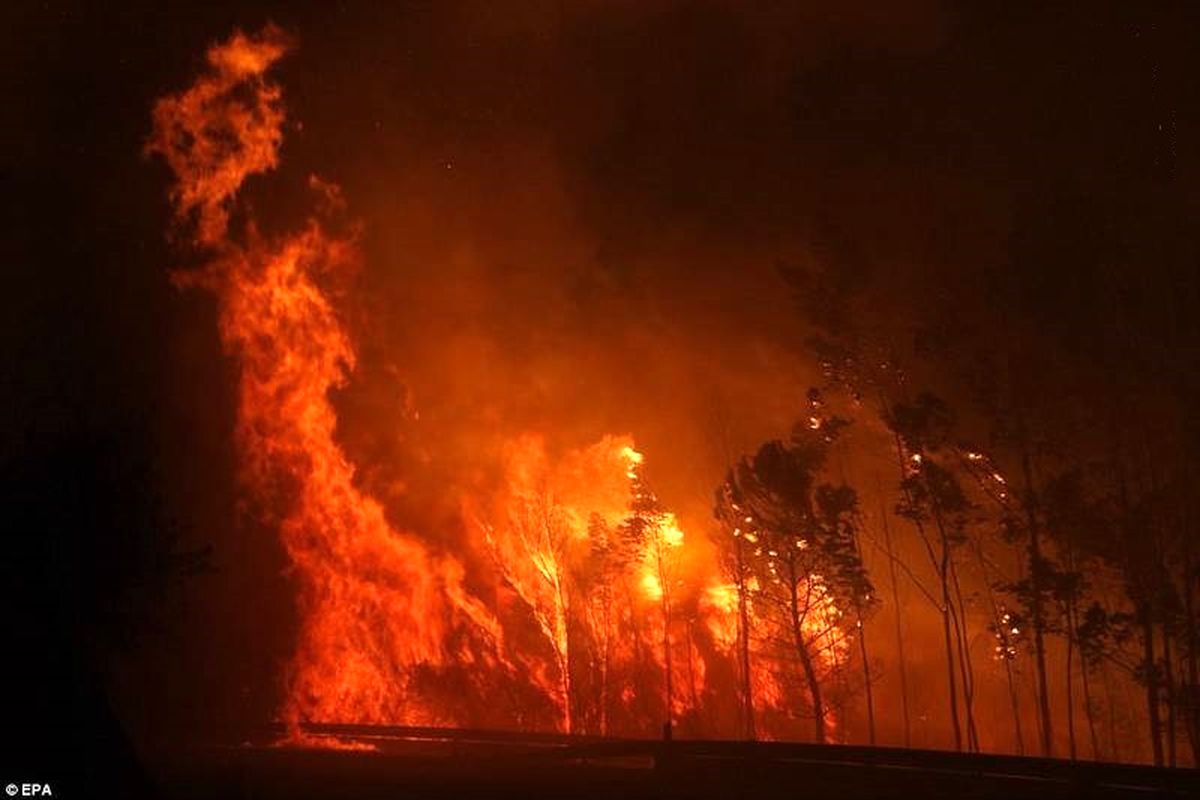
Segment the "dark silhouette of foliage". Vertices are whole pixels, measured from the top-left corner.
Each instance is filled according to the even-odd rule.
[[[844,609],[838,612],[865,616],[875,603],[874,593],[856,542],[857,493],[850,486],[820,481],[830,446],[846,423],[842,418],[820,418],[814,411],[808,420],[797,425],[788,441],[772,440],[730,470],[718,498],[717,517],[737,522],[732,535],[749,544],[744,560],[757,588],[752,592],[755,603],[762,606],[772,625],[783,632],[801,666],[813,710],[815,739],[826,740],[827,715],[819,664],[820,655],[831,639],[845,634],[841,628],[854,626],[856,619],[831,620],[824,616],[827,608]]]

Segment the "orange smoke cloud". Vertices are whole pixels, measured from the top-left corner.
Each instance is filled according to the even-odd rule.
[[[175,175],[171,196],[177,218],[209,260],[201,269],[176,275],[177,283],[205,288],[217,297],[220,340],[239,368],[236,431],[242,483],[263,520],[277,529],[296,580],[299,632],[287,673],[281,713],[297,738],[302,721],[463,725],[474,719],[455,688],[438,692],[431,684],[467,685],[487,705],[490,687],[505,681],[515,697],[530,689],[550,712],[517,710],[516,722],[607,733],[612,719],[625,719],[627,728],[657,730],[657,720],[697,712],[717,660],[726,660],[737,633],[736,610],[711,550],[685,534],[678,518],[649,487],[642,457],[629,436],[607,436],[590,446],[552,454],[541,434],[514,436],[503,446],[500,488],[462,500],[462,523],[468,534],[466,563],[491,565],[468,578],[463,560],[431,550],[423,539],[390,523],[383,502],[360,487],[354,465],[336,438],[338,420],[330,392],[346,385],[358,357],[337,303],[360,260],[355,234],[331,234],[329,219],[315,215],[293,233],[268,238],[257,231],[252,217],[235,227],[239,193],[248,179],[277,167],[285,115],[280,87],[267,76],[290,46],[282,32],[270,26],[255,37],[239,33],[208,51],[208,69],[188,91],[159,100],[147,152],[162,156]],[[312,177],[318,208],[331,215],[344,207],[337,187]],[[758,697],[773,704],[780,693],[765,685]]]

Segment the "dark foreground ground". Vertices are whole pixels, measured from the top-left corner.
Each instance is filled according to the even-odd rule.
[[[594,798],[868,798],[1017,798],[1200,797],[1200,773],[1194,770],[1156,770],[1152,768],[876,748],[765,743],[709,742],[593,741],[549,736],[332,726],[320,729],[318,737],[338,736],[342,742],[373,745],[373,751],[283,747],[249,743],[235,747],[209,746],[161,759],[152,768],[154,783],[163,796],[173,798]]]

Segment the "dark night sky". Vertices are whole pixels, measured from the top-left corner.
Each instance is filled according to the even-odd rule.
[[[1200,390],[1195,374],[1200,288],[1192,230],[1197,209],[1195,15],[1182,3],[1103,3],[957,8],[915,0],[877,11],[772,3],[750,14],[722,2],[622,3],[395,3],[241,4],[8,3],[0,14],[0,67],[6,122],[0,132],[0,176],[6,202],[2,302],[4,427],[0,435],[7,491],[17,508],[3,569],[6,638],[31,651],[5,703],[45,725],[78,717],[88,726],[109,726],[84,642],[103,652],[123,624],[109,618],[114,586],[145,586],[156,544],[137,532],[161,516],[187,519],[186,530],[227,519],[233,506],[230,375],[212,332],[212,306],[171,287],[165,169],[140,155],[153,98],[186,85],[210,42],[270,19],[298,35],[301,47],[280,72],[292,119],[283,170],[318,171],[341,183],[371,231],[367,255],[396,256],[386,229],[394,181],[430,195],[428,229],[457,233],[478,224],[494,242],[513,214],[517,236],[551,230],[608,279],[664,289],[739,284],[750,298],[774,259],[815,252],[825,268],[859,284],[869,314],[916,328],[941,320],[948,309],[987,309],[1067,360],[1192,400]],[[229,680],[253,683],[274,668],[263,655]],[[566,223],[529,223],[522,206],[538,217],[551,205],[571,209]],[[368,274],[365,280],[386,298],[404,280]],[[139,589],[130,593],[132,617],[160,604]],[[672,260],[695,249],[734,256]],[[279,558],[246,545],[232,557]],[[507,241],[498,249],[511,257],[527,245]],[[185,647],[163,663],[199,656]]]
[[[1088,4],[1087,10],[966,12],[917,1],[882,12],[826,12],[778,3],[769,13],[737,14],[721,3],[633,4],[606,12],[590,4],[521,4],[522,13],[416,2],[385,12],[339,3],[303,11],[216,3],[183,10],[102,9],[84,4],[12,4],[3,53],[12,124],[5,127],[4,170],[14,231],[4,319],[27,385],[58,399],[85,397],[67,415],[139,410],[146,386],[161,383],[148,342],[160,343],[178,310],[157,262],[171,263],[163,241],[162,170],[139,157],[151,98],[185,84],[206,45],[231,28],[273,19],[298,33],[303,45],[284,75],[293,112],[307,127],[284,156],[353,184],[366,169],[388,173],[419,159],[485,162],[504,140],[522,135],[552,154],[581,222],[613,258],[644,246],[663,227],[701,228],[726,241],[776,241],[795,230],[840,243],[853,242],[854,257],[916,294],[947,277],[986,290],[989,271],[1009,272],[1004,301],[1041,331],[1086,342],[1116,334],[1114,304],[1154,343],[1192,334],[1167,303],[1195,306],[1187,253],[1152,253],[1183,228],[1194,207],[1194,93],[1189,78],[1192,20],[1171,5]]]

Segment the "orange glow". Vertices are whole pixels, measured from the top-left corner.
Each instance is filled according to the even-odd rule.
[[[608,668],[637,670],[638,648],[646,650],[657,665],[664,661],[652,644],[613,640],[610,628],[623,619],[637,638],[663,625],[657,611],[664,591],[655,547],[674,551],[684,546],[684,535],[671,511],[646,515],[645,538],[637,543],[635,552],[614,554],[615,566],[604,567],[593,551],[597,525],[610,532],[615,548],[621,549],[619,529],[638,514],[633,505],[638,499],[638,469],[645,459],[628,437],[609,436],[592,445],[551,459],[542,436],[526,433],[505,446],[505,488],[486,512],[474,507],[473,498],[465,499],[465,513],[490,551],[503,584],[521,598],[553,655],[553,664],[539,663],[534,654],[521,653],[514,656],[560,709],[560,730],[574,730],[572,676],[580,642],[572,640],[568,628],[574,619],[588,640],[605,649]],[[607,621],[581,587],[595,571],[606,571],[606,579],[619,584],[629,581],[638,588],[634,594],[608,598]],[[702,677],[703,667],[692,671]]]
[[[737,590],[733,584],[722,583],[708,587],[703,597],[701,608],[710,631],[715,641],[723,648],[728,650],[734,647],[739,637],[737,614],[738,605]]]
[[[148,152],[161,155],[175,175],[171,195],[176,215],[208,260],[201,269],[175,274],[176,283],[208,290],[217,298],[220,342],[238,365],[236,437],[242,483],[257,519],[278,532],[296,582],[299,631],[285,677],[281,716],[290,724],[291,742],[337,744],[305,737],[298,726],[305,721],[435,725],[467,724],[462,711],[430,688],[452,676],[474,687],[493,686],[496,679],[536,694],[555,715],[530,713],[531,724],[608,733],[613,718],[634,729],[655,731],[665,711],[677,719],[700,703],[715,659],[728,659],[738,636],[738,599],[703,540],[686,536],[678,516],[655,495],[643,472],[648,462],[629,436],[605,436],[588,447],[554,451],[540,431],[511,437],[503,444],[498,486],[458,497],[467,543],[461,557],[433,550],[425,538],[389,522],[385,505],[357,483],[355,466],[334,436],[339,422],[329,394],[349,381],[358,356],[336,301],[360,262],[354,233],[334,234],[331,219],[315,216],[293,233],[269,238],[258,233],[252,218],[236,227],[237,196],[247,178],[276,168],[285,115],[280,88],[266,74],[290,46],[279,30],[268,28],[256,37],[239,33],[208,51],[208,70],[190,89],[158,101]],[[814,636],[832,637],[823,659],[845,654],[832,601],[819,587],[822,609],[804,622]],[[773,675],[764,669],[755,674],[756,703],[782,708],[787,698]],[[318,207],[333,214],[343,205],[337,187],[312,177]]]
[[[411,667],[443,665],[456,655],[446,648],[452,633],[467,630],[491,652],[497,652],[501,630],[489,611],[462,587],[463,567],[450,559],[432,556],[417,539],[390,526],[379,503],[356,488],[353,467],[333,438],[337,420],[328,396],[332,388],[342,385],[355,364],[355,350],[323,285],[344,278],[357,265],[354,240],[328,236],[317,220],[278,241],[265,241],[251,228],[240,238],[229,234],[230,205],[245,178],[275,167],[284,117],[278,87],[263,74],[288,48],[277,30],[269,28],[257,38],[239,34],[209,51],[210,72],[184,93],[161,100],[154,111],[155,129],[148,150],[162,155],[176,174],[172,195],[180,220],[194,216],[196,240],[214,255],[206,269],[177,276],[181,283],[206,287],[218,296],[220,340],[240,365],[237,430],[243,482],[278,530],[298,580],[301,630],[289,671],[283,715],[293,725],[303,720],[420,723],[452,722],[410,691]]]
[[[153,109],[154,133],[146,151],[163,156],[176,178],[171,194],[177,214],[182,220],[194,215],[196,242],[209,247],[224,246],[231,203],[247,177],[270,170],[277,166],[284,116],[281,87],[265,79],[265,72],[290,49],[287,39],[278,28],[269,27],[255,38],[237,31],[229,41],[208,50],[207,59],[211,69],[186,92],[161,99]]]

